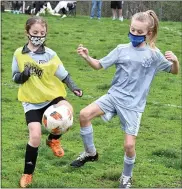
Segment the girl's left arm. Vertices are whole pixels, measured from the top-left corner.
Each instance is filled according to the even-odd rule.
[[[172,75],[173,74],[178,74],[179,70],[179,62],[177,58],[173,52],[171,51],[166,51],[165,54],[165,58],[169,61],[173,62],[171,70]]]
[[[59,65],[55,73],[55,76],[59,79],[64,83],[65,83],[70,90],[71,91],[77,96],[81,97],[83,95],[83,91],[79,88],[77,86],[73,80],[72,79],[70,75],[66,69],[65,69],[63,65]]]

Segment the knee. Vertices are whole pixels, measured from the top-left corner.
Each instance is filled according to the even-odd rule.
[[[84,109],[83,108],[80,112],[80,116],[79,117],[80,121],[89,121],[89,115],[90,115],[88,111]]]
[[[135,143],[125,143],[124,148],[126,153],[127,152],[133,152],[135,149]]]
[[[40,144],[41,138],[41,134],[37,133],[33,133],[31,134],[30,135],[30,142],[34,147],[38,147]]]

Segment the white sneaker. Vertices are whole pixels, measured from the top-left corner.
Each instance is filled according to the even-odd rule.
[[[68,17],[64,14],[61,18],[63,18]]]
[[[119,180],[120,182],[120,184],[119,188],[127,188],[127,189],[131,187],[132,183],[132,177],[128,176],[122,175]]]
[[[123,21],[123,17],[119,17],[119,19],[122,23]]]
[[[115,16],[114,18],[113,16],[112,20],[116,20]]]

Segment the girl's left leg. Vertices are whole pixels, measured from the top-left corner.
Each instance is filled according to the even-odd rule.
[[[128,176],[132,176],[132,172],[134,165],[136,154],[135,150],[136,136],[125,134],[125,138],[124,147],[125,151],[124,160],[124,166],[123,175]]]
[[[57,139],[61,138],[61,135],[55,135],[50,133],[47,140],[46,139],[46,144],[51,148],[55,156],[59,157],[63,157],[64,155],[64,151],[61,145],[60,140]],[[58,102],[57,105],[64,105],[68,106],[72,113],[73,115],[73,108],[71,104],[67,101],[66,100],[62,100]]]
[[[130,188],[130,187],[132,183],[132,173],[135,161],[136,154],[135,150],[136,136],[131,135],[127,134],[125,134],[124,148],[125,152],[124,159],[124,166],[122,174],[120,180],[120,187],[118,188]]]

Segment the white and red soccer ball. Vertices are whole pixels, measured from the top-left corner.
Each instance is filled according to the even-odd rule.
[[[64,105],[52,105],[46,109],[43,115],[42,120],[43,125],[46,129],[47,130],[51,133],[55,135],[58,135],[66,133],[72,125],[73,123],[73,116],[72,112],[69,108],[68,106]]]

